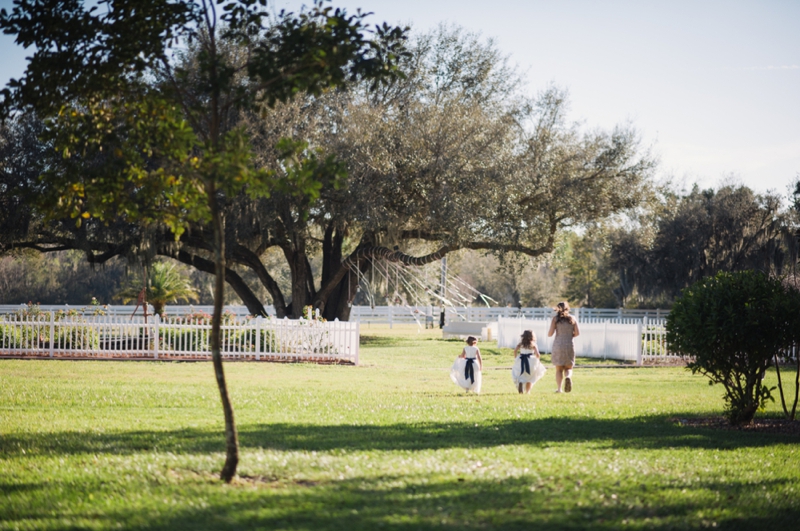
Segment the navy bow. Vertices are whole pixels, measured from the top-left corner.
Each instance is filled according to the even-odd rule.
[[[474,369],[473,365],[475,360],[474,358],[466,358],[466,362],[464,375],[465,379],[469,379],[474,385]]]
[[[530,375],[531,374],[530,367],[529,359],[532,354],[520,354],[521,366],[521,374],[526,372]]]

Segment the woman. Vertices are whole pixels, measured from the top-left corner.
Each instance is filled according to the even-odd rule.
[[[562,380],[565,393],[569,393],[572,389],[572,371],[575,360],[573,338],[579,336],[579,329],[577,321],[569,313],[569,304],[565,301],[559,303],[555,309],[557,313],[552,319],[548,337],[556,336],[552,348],[552,362],[556,368],[556,378],[557,388],[556,393],[562,393]]]

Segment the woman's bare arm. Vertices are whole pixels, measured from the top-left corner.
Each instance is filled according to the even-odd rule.
[[[551,321],[550,329],[549,329],[548,333],[548,337],[552,337],[554,335],[556,328],[556,317],[554,316]]]
[[[576,337],[580,335],[580,333],[578,323],[577,321],[574,321],[573,326],[573,337]]]

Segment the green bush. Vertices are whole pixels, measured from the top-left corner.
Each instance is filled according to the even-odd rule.
[[[242,352],[255,352],[256,348],[256,339],[257,337],[255,328],[254,329],[243,330],[226,337],[222,347],[225,352],[241,351]],[[261,352],[270,351],[275,348],[275,340],[273,332],[270,330],[261,329],[259,332],[259,344]]]
[[[0,348],[16,346],[16,347],[20,346],[20,335],[16,327],[9,325],[0,325]]]
[[[210,352],[210,330],[193,327],[161,329],[161,348],[167,351],[185,350],[206,352]],[[255,352],[256,344],[256,329],[238,331],[231,333],[224,330],[221,347],[223,352]],[[263,329],[259,331],[260,337],[260,347],[262,352],[274,346],[274,337],[272,331]]]
[[[56,329],[56,338],[54,344],[55,348],[74,349],[85,349],[94,350],[99,349],[100,339],[99,333],[93,328],[82,326],[70,326],[66,325],[62,322]]]
[[[733,273],[720,273],[713,277],[707,277],[687,288],[676,302],[667,320],[667,340],[672,350],[688,359],[688,368],[709,378],[711,384],[722,384],[725,389],[726,414],[733,425],[750,424],[756,412],[763,407],[766,400],[771,400],[771,389],[762,383],[764,374],[776,353],[792,343],[792,315],[793,295],[776,280],[754,270]]]
[[[210,331],[204,328],[192,327],[182,327],[180,328],[170,328],[164,329],[160,332],[161,348],[168,351],[198,351],[203,352],[210,351],[210,346],[209,342],[210,336]]]

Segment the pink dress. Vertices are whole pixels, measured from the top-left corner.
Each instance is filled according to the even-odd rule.
[[[563,320],[556,323],[556,327],[555,338],[552,347],[552,363],[557,366],[574,365],[575,361],[575,355],[573,339],[574,326],[571,322]]]

